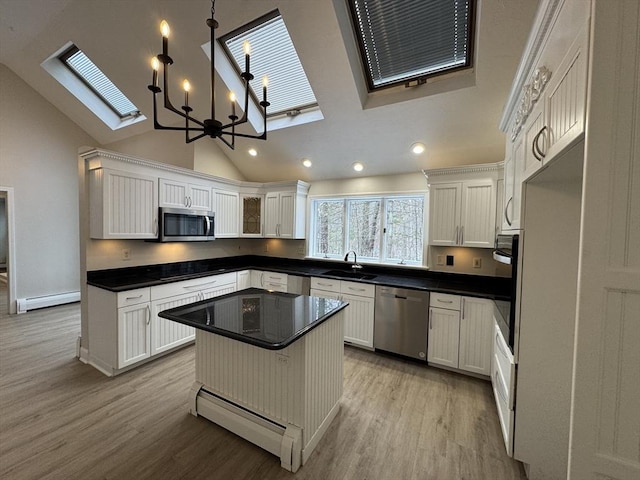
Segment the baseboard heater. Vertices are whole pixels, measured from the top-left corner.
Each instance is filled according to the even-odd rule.
[[[280,425],[258,414],[205,390],[200,383],[195,381],[191,389],[191,413],[195,416],[201,416],[253,443],[263,449],[279,457],[283,468],[292,472],[296,472],[302,464],[303,451],[302,446],[302,432],[300,428],[293,425]]]
[[[27,298],[23,298],[17,299],[17,312],[20,314],[31,310],[53,306],[76,302],[80,301],[80,291],[70,292],[58,294]]]

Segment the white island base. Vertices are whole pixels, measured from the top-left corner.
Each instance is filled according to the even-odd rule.
[[[196,330],[196,380],[192,386],[190,412],[196,416],[202,416],[279,457],[283,468],[293,472],[305,463],[337,414],[343,389],[343,310],[339,312],[282,350],[270,350],[202,330]]]

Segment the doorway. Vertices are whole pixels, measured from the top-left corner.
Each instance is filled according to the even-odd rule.
[[[15,261],[14,234],[15,230],[14,203],[14,191],[12,187],[6,187],[0,186],[0,294],[4,297],[0,302],[0,310],[2,314],[11,313],[16,313],[15,274]]]

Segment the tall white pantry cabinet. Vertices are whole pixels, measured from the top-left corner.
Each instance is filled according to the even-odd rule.
[[[640,173],[640,2],[634,0],[542,0],[499,127],[507,134],[505,165],[505,217],[502,229],[524,228],[522,283],[517,306],[520,316],[520,343],[516,351],[518,370],[516,383],[514,457],[524,462],[529,478],[607,479],[612,480],[640,478],[640,321]],[[551,293],[537,270],[542,270],[549,280],[560,276],[564,281]],[[565,240],[570,229],[572,244],[559,240],[552,246],[548,239],[560,232]],[[527,85],[538,88],[535,102],[522,95]],[[565,357],[571,365],[555,368],[547,359]],[[568,270],[563,257],[570,256],[575,262]],[[564,261],[550,262],[550,251]],[[558,371],[563,370],[563,382],[558,381]],[[556,200],[551,209],[549,199]]]

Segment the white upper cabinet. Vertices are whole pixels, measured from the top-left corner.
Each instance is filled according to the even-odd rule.
[[[187,208],[197,210],[212,211],[212,194],[211,185],[193,183],[160,178],[160,207]]]
[[[588,47],[589,41],[589,4],[581,1],[563,0],[548,8],[535,41],[531,41],[522,60],[502,117],[500,128],[507,133],[507,146],[504,175],[505,189],[505,209],[501,224],[504,231],[520,229],[521,185],[581,137],[585,129],[585,109]]]
[[[240,236],[245,237],[262,237],[264,233],[264,203],[265,199],[263,194],[255,194],[241,193],[240,196],[241,221],[240,230]]]
[[[264,237],[271,237],[297,239],[304,239],[306,232],[306,199],[309,185],[301,181],[294,183],[292,190],[280,191],[268,191],[265,196],[264,227]]]
[[[214,192],[215,231],[216,238],[236,238],[240,236],[239,231],[240,224],[239,213],[239,193],[232,191],[215,189]]]
[[[436,246],[458,246],[484,248],[493,248],[496,230],[497,180],[500,173],[500,166],[494,165],[472,167],[423,171],[430,181],[429,198],[430,207],[429,222],[429,244]],[[460,180],[455,182],[445,182],[449,179]]]
[[[158,235],[158,178],[153,176],[104,168],[96,168],[89,171],[90,199],[90,237],[96,239],[155,239]]]

